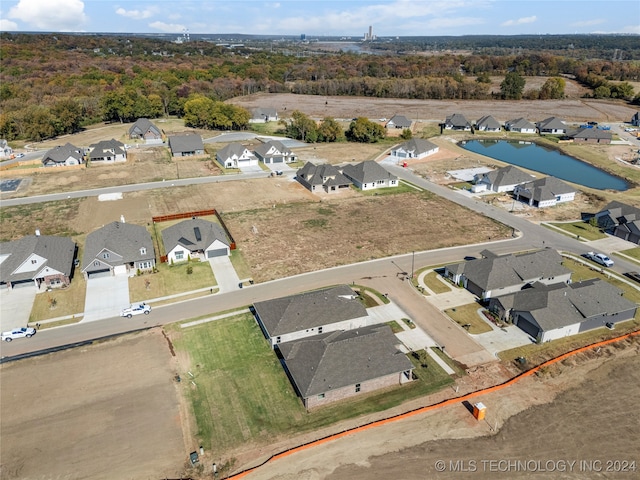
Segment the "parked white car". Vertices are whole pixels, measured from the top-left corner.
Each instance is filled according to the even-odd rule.
[[[131,318],[132,316],[137,315],[143,314],[148,315],[151,311],[151,306],[144,303],[139,304],[135,304],[123,309],[120,315],[123,317]]]
[[[614,265],[614,262],[609,257],[602,253],[588,252],[583,256],[601,265],[606,267],[610,267]]]
[[[1,338],[3,341],[10,342],[14,339],[21,338],[29,338],[36,334],[36,329],[29,327],[24,327],[20,328],[16,328],[10,331],[4,332],[1,334]]]

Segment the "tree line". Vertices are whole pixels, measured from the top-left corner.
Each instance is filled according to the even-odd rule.
[[[640,80],[640,65],[636,62],[579,59],[546,53],[535,52],[513,55],[361,55],[338,53],[306,57],[300,57],[258,49],[246,49],[238,53],[203,41],[178,44],[151,38],[115,36],[85,36],[41,34],[34,35],[1,33],[0,38],[0,138],[38,140],[75,132],[86,125],[101,121],[129,122],[141,117],[180,116],[192,126],[237,129],[246,128],[245,113],[223,107],[220,103],[233,97],[261,92],[427,99],[476,99],[561,98],[564,94],[564,77],[570,76],[592,89],[592,96],[640,102],[629,82]],[[521,84],[525,76],[544,76],[548,79],[540,90],[528,90]],[[497,94],[490,91],[491,77],[503,76],[505,80]],[[332,125],[328,125],[319,138],[331,138]],[[211,107],[208,115],[202,114],[204,102]]]

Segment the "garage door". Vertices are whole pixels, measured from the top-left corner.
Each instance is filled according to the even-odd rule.
[[[238,159],[238,164],[241,165],[246,165],[250,164],[251,160],[249,159],[240,159],[239,161]]]
[[[15,282],[12,283],[12,288],[34,287],[35,287],[35,284],[33,280],[29,279],[27,280],[26,280]]]
[[[206,254],[207,258],[211,258],[221,256],[227,256],[227,250],[228,249],[225,248],[221,249],[217,249],[207,250]]]
[[[112,276],[111,275],[110,269],[104,269],[102,270],[98,270],[91,272],[88,273],[88,278],[96,278]]]
[[[517,326],[528,334],[537,339],[538,335],[540,332],[540,328],[522,317],[518,316],[517,319]]]
[[[275,157],[272,159],[272,163],[283,163],[283,157]]]

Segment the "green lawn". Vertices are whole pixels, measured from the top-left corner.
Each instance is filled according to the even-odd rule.
[[[217,285],[209,263],[193,261],[171,265],[167,263],[163,263],[157,264],[157,273],[147,273],[137,276],[129,278],[130,301],[134,302],[152,299]],[[192,273],[188,275],[187,271],[190,266],[192,269]]]
[[[425,285],[436,294],[446,293],[451,291],[451,288],[440,280],[440,275],[434,271],[433,271],[425,275],[424,280]]]
[[[471,334],[479,334],[491,331],[491,327],[482,319],[478,316],[478,309],[483,308],[477,303],[472,303],[445,310],[444,313],[460,325],[470,325],[467,331]]]
[[[636,260],[640,262],[640,247],[637,247],[626,250],[619,252],[621,253]]]
[[[588,223],[579,221],[580,222],[562,223],[549,223],[553,226],[564,231],[569,235],[575,237],[579,237],[587,241],[591,241],[606,238],[606,235],[598,228],[593,226]]]
[[[371,190],[363,190],[355,189],[363,195],[367,196],[371,196],[390,195],[408,193],[414,193],[417,191],[424,191],[419,187],[417,187],[409,183],[404,181],[400,181],[397,187],[378,188]]]
[[[68,288],[62,289],[53,289],[49,292],[37,293],[29,318],[29,322],[36,322],[68,315],[73,315],[84,312],[84,308],[86,289],[86,282],[82,275],[76,275]]]
[[[183,330],[176,324],[166,327],[176,349],[187,353],[190,364],[182,367],[180,388],[190,401],[197,426],[197,442],[208,449],[213,448],[222,453],[249,442],[267,444],[282,435],[293,435],[317,429],[346,419],[390,408],[408,400],[429,394],[454,382],[430,357],[426,359],[427,368],[422,368],[413,357],[409,357],[417,365],[416,372],[418,380],[404,386],[344,401],[307,412],[296,395],[274,352],[270,348],[251,314],[243,314],[227,319],[211,322]]]

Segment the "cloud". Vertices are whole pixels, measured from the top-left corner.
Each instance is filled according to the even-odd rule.
[[[149,27],[167,33],[175,33],[182,32],[187,28],[181,24],[169,24],[159,21],[149,23]]]
[[[535,16],[526,17],[522,17],[516,20],[509,20],[502,23],[501,26],[513,26],[533,23],[537,21],[537,16],[533,15]]]
[[[118,8],[115,13],[124,17],[131,18],[137,20],[145,19],[151,17],[155,14],[155,8],[147,8],[143,10],[126,10],[123,8]]]
[[[0,19],[0,31],[11,31],[18,30],[18,26],[15,22],[2,18],[4,19]]]
[[[7,16],[9,18],[20,20],[30,27],[34,27],[39,30],[56,31],[80,31],[88,19],[84,12],[85,3],[81,0],[19,0],[18,4],[11,8]]]

